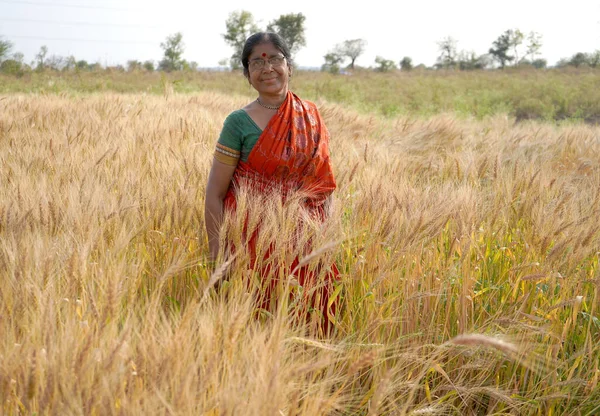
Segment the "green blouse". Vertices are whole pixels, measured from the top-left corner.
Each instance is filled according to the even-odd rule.
[[[217,150],[225,148],[225,151],[229,150],[231,154],[238,154],[242,161],[247,161],[249,155],[255,144],[262,133],[262,131],[243,108],[231,113],[225,120],[218,142]]]

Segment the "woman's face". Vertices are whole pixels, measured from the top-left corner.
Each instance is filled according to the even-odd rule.
[[[291,71],[287,61],[281,51],[275,47],[272,43],[268,42],[256,45],[249,57],[249,73],[248,77],[251,84],[261,95],[282,95],[287,93],[289,78]]]

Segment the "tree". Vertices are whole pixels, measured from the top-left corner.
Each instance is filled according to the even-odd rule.
[[[24,64],[24,54],[20,52],[17,52],[13,54],[13,59],[17,62],[21,64]]]
[[[456,66],[457,50],[457,41],[449,36],[438,42],[438,50],[441,52],[437,59],[437,65],[445,69],[453,68]]]
[[[240,60],[245,42],[250,35],[259,31],[250,12],[241,10],[241,11],[231,12],[226,22],[226,33],[222,35],[224,40],[235,50],[230,59],[230,64],[233,69],[238,69],[242,66]]]
[[[522,44],[524,39],[524,34],[518,29],[514,29],[516,30],[511,30],[510,42],[510,46],[512,47],[514,54],[514,59],[515,65],[518,65],[520,61],[519,58],[518,47]]]
[[[129,72],[138,71],[142,69],[142,64],[140,61],[136,60],[128,60],[127,63],[127,71]]]
[[[154,61],[150,60],[146,60],[143,64],[144,71],[145,70],[149,72],[153,72],[155,69]]]
[[[401,61],[400,60],[400,65],[401,71],[409,71],[413,69],[413,65],[412,60],[410,57],[403,57]]]
[[[588,59],[587,54],[580,52],[579,52],[574,55],[573,55],[568,63],[568,65],[572,66],[577,67],[583,66],[588,64]]]
[[[506,64],[514,60],[514,56],[509,55],[508,52],[513,44],[512,40],[513,34],[513,30],[507,30],[496,39],[493,43],[493,48],[489,48],[489,52],[495,60],[500,64],[501,68],[505,68]]]
[[[44,62],[44,68],[49,68],[56,71],[61,71],[66,67],[68,63],[68,59],[59,55],[51,55],[51,56],[47,58]]]
[[[600,50],[596,50],[596,51],[590,54],[588,54],[588,65],[593,68],[596,68],[600,66]]]
[[[161,43],[160,45],[164,52],[164,56],[159,65],[159,70],[163,70],[168,72],[182,69],[183,62],[182,61],[182,56],[184,49],[184,45],[181,32],[178,32],[166,38],[165,42]]]
[[[304,24],[306,17],[301,13],[296,14],[292,13],[286,15],[282,15],[277,19],[269,23],[266,31],[278,33],[285,41],[293,56],[301,47],[306,46],[306,42],[304,32],[305,31]]]
[[[24,67],[23,61],[24,55],[19,52],[13,54],[12,58],[9,57],[11,51],[13,47],[13,43],[7,40],[5,41],[0,39],[0,72],[21,77],[24,73]]]
[[[325,62],[322,66],[321,70],[337,74],[340,70],[340,65],[344,62],[345,58],[344,56],[340,55],[334,51],[335,52],[330,52],[324,56]]]
[[[48,48],[46,45],[42,45],[44,46],[41,46],[40,50],[36,56],[37,62],[37,70],[43,70],[46,64],[45,59],[48,52]]]
[[[544,59],[539,58],[537,59],[536,59],[531,63],[534,68],[539,69],[543,69],[547,67],[547,61]]]
[[[360,39],[355,39],[351,40],[347,40],[340,44],[336,46],[334,53],[339,56],[346,57],[350,59],[350,64],[348,65],[350,69],[354,69],[356,59],[365,52],[366,44],[367,44],[366,40]]]
[[[196,72],[198,69],[199,64],[195,61],[187,62],[189,61],[184,60],[183,63],[183,70],[185,71],[189,71]]]
[[[64,58],[64,64],[62,70],[65,71],[70,71],[74,69],[76,65],[76,60],[74,56],[73,55],[67,56],[69,57]]]
[[[90,66],[88,62],[84,60],[80,60],[78,61],[77,61],[75,66],[76,70],[89,70],[90,68]]]
[[[223,58],[217,62],[220,67],[227,67],[229,64],[229,59],[227,58]]]
[[[488,64],[488,60],[485,55],[479,56],[473,51],[463,51],[458,54],[457,59],[457,65],[460,70],[477,70],[486,68]]]
[[[390,60],[388,60],[378,55],[375,59],[375,63],[379,66],[374,69],[379,72],[387,72],[393,69],[396,69],[396,65],[394,61]]]
[[[526,54],[529,58],[532,63],[536,61],[536,56],[539,55],[539,52],[542,46],[542,35],[533,31],[529,33],[527,39],[528,41]]]
[[[564,68],[568,66],[569,66],[569,58],[560,58],[555,65],[556,68]]]
[[[1,62],[6,59],[7,59],[13,47],[13,43],[7,40],[2,40],[0,37],[0,62]]]
[[[15,76],[20,77],[24,74],[23,67],[22,63],[15,59],[4,59],[0,64],[0,72]]]

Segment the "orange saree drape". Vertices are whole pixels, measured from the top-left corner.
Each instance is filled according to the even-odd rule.
[[[281,197],[284,202],[291,194],[302,195],[301,202],[303,207],[314,220],[323,221],[326,215],[324,203],[336,187],[329,156],[329,134],[314,103],[302,100],[290,91],[285,100],[262,133],[249,155],[247,162],[240,161],[234,173],[231,185],[224,200],[225,209],[234,213],[237,207],[236,196],[242,187],[247,187],[251,192]],[[329,315],[333,313],[334,305],[328,306],[333,282],[338,279],[339,272],[334,264],[330,266],[325,274],[307,266],[297,267],[299,260],[297,256],[290,265],[286,265],[286,272],[293,271],[296,280],[306,293],[312,293],[305,306],[321,312],[325,331],[329,331]],[[271,263],[266,264],[272,248],[261,258],[257,258],[256,242],[261,229],[259,225],[247,239],[247,250],[250,257],[250,267],[264,277],[269,277],[271,281],[263,287],[263,295],[258,306],[268,310],[279,273]],[[317,276],[325,276],[325,281],[316,282]],[[309,291],[313,287],[320,287],[315,291]]]

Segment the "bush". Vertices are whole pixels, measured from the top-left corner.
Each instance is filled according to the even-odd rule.
[[[143,67],[146,71],[151,72],[153,72],[155,69],[154,61],[148,60],[143,63]]]
[[[523,101],[515,105],[514,115],[517,122],[528,120],[543,120],[548,118],[548,110],[545,105],[540,99],[536,98],[528,98]]]
[[[535,59],[532,63],[533,66],[537,69],[545,69],[547,66],[547,60],[545,59]]]
[[[10,75],[14,75],[20,77],[24,75],[24,67],[22,63],[16,60],[12,59],[8,59],[3,61],[0,65],[0,71],[6,74]]]
[[[385,59],[383,57],[377,56],[375,60],[375,62],[378,66],[377,68],[376,66],[376,71],[381,72],[387,72],[393,69],[396,69],[396,65],[395,65],[394,61]]]
[[[412,59],[409,57],[404,57],[400,62],[400,66],[402,71],[409,71],[413,69]]]

